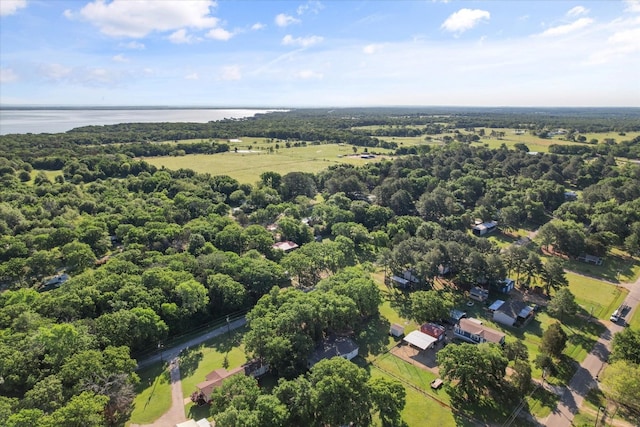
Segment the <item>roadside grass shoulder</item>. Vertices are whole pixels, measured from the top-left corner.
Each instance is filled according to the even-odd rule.
[[[170,376],[165,364],[159,362],[137,372],[140,377],[140,382],[135,390],[136,394],[133,404],[133,409],[128,424],[145,424],[153,422],[170,409],[171,405],[171,393]]]
[[[594,317],[604,321],[608,321],[610,315],[624,300],[628,292],[625,288],[618,286],[592,278],[583,276],[571,272],[567,272],[566,276],[569,282],[569,288],[576,298],[576,302],[581,306],[585,315]]]

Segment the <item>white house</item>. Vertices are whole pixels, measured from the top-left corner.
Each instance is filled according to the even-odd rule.
[[[534,309],[524,302],[515,300],[510,300],[506,301],[496,300],[488,309],[493,312],[493,321],[510,326],[525,324],[533,318],[534,314]]]
[[[496,230],[497,228],[498,223],[495,221],[488,221],[490,222],[486,222],[479,224],[474,225],[472,229],[473,234],[477,236],[482,236],[486,234],[490,233]]]
[[[478,344],[486,342],[500,344],[504,344],[506,335],[501,332],[485,326],[479,320],[471,318],[462,318],[454,328],[454,335],[459,338],[469,342]]]
[[[331,336],[324,339],[316,348],[308,359],[308,367],[310,368],[321,360],[328,359],[334,357],[342,357],[348,360],[351,360],[357,356],[359,351],[358,345],[351,339],[347,337]]]

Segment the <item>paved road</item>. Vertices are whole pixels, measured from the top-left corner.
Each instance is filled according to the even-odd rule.
[[[556,408],[542,424],[548,427],[568,427],[572,425],[573,418],[580,408],[589,390],[598,384],[595,379],[603,368],[608,358],[611,348],[611,341],[614,334],[621,331],[623,327],[612,322],[605,321],[606,329],[578,369],[563,394]],[[640,302],[640,276],[635,283],[620,284],[630,290],[624,303],[632,308],[624,318],[629,320],[637,309]]]
[[[217,328],[203,333],[186,342],[185,342],[174,347],[163,349],[162,352],[138,361],[138,370],[160,361],[170,361],[178,357],[183,350],[190,347],[198,345],[210,339],[221,335],[231,330],[238,329],[246,324],[246,319],[243,315],[243,317],[233,321],[226,325]]]

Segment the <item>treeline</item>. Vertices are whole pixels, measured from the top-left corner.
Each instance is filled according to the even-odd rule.
[[[378,295],[366,268],[376,261],[396,275],[412,268],[418,277],[415,287],[428,290],[435,276],[446,271],[451,281],[464,288],[478,282],[488,286],[513,273],[525,286],[543,276],[550,289],[561,284],[554,275],[563,268],[544,269],[538,255],[516,249],[501,253],[495,245],[468,232],[473,221],[497,219],[506,232],[528,224],[549,224],[542,233],[544,242],[573,258],[582,252],[605,254],[614,246],[633,254],[640,254],[640,167],[633,164],[618,165],[611,153],[605,156],[543,154],[533,155],[504,148],[493,150],[455,142],[417,155],[366,163],[363,167],[336,165],[318,174],[266,172],[255,185],[243,184],[227,176],[213,176],[188,170],[158,170],[120,153],[77,155],[64,159],[63,174],[52,181],[42,172],[31,182],[31,154],[0,159],[0,281],[5,289],[0,295],[0,424],[12,426],[27,418],[36,426],[63,425],[75,416],[83,418],[77,425],[120,425],[126,420],[136,379],[132,359],[168,337],[233,312],[258,307],[248,318],[261,331],[247,337],[249,355],[267,359],[279,375],[292,378],[304,370],[304,361],[315,342],[330,333],[356,331],[377,316]],[[287,254],[271,246],[280,240],[294,241],[300,248]],[[70,278],[48,292],[43,284],[64,271]],[[564,194],[567,187],[579,193],[576,201]],[[308,403],[319,412],[320,402],[312,399]],[[306,386],[301,379],[289,387]],[[48,153],[51,162],[60,154]],[[313,370],[308,379],[315,385]],[[261,310],[275,314],[259,316]]]

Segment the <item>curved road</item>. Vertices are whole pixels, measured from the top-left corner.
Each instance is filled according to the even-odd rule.
[[[621,331],[623,327],[615,323],[607,321],[604,324],[606,329],[575,373],[568,386],[564,391],[556,408],[542,424],[548,427],[571,427],[574,416],[582,405],[583,401],[589,390],[597,384],[595,379],[603,368],[608,358],[611,348],[611,341],[614,334]],[[628,289],[629,293],[623,302],[631,308],[623,320],[630,319],[637,309],[640,302],[640,276],[635,283],[628,283],[619,285]]]

